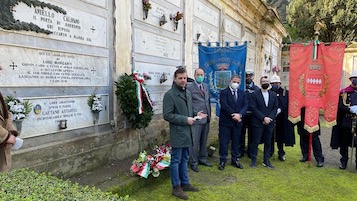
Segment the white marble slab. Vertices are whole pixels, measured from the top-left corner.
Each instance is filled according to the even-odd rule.
[[[0,50],[1,54],[0,61],[0,85],[3,87],[17,87],[40,86],[108,86],[109,82],[108,62],[108,58],[75,54],[45,50],[27,48],[5,45],[0,45]]]
[[[107,0],[80,0],[86,2],[87,2],[91,4],[99,6],[105,8],[107,7]]]
[[[46,134],[60,132],[82,128],[92,126],[94,125],[93,120],[94,120],[93,115],[90,108],[87,104],[88,99],[89,95],[87,96],[61,97],[50,97],[34,99],[24,99],[30,101],[33,105],[35,109],[32,110],[28,117],[24,120],[22,124],[22,128],[21,137],[25,138],[29,137],[38,136]],[[99,113],[99,124],[108,123],[109,121],[109,98],[108,94],[100,94],[102,98],[102,103],[105,109]],[[60,120],[67,120],[67,129],[59,129]]]
[[[240,40],[242,36],[241,34],[242,32],[242,28],[241,24],[238,23],[233,21],[229,18],[226,18],[225,21],[224,25],[225,29],[225,32],[232,35],[233,36],[237,38],[237,40]]]
[[[219,10],[217,9],[212,9],[212,8],[208,6],[200,0],[196,0],[195,2],[194,0],[194,16],[210,24],[215,27],[219,27]]]
[[[135,29],[135,47],[134,52],[138,53],[160,57],[178,60],[180,60],[180,54],[182,50],[180,41],[163,36],[153,33],[139,29]]]
[[[68,13],[65,15],[58,13],[51,9],[38,7],[30,7],[21,2],[13,8],[13,15],[16,21],[18,20],[29,23],[33,23],[42,28],[54,32],[48,35],[44,34],[40,35],[34,32],[26,31],[20,31],[24,34],[34,35],[58,40],[71,42],[102,47],[107,47],[107,22],[105,18],[74,8],[62,5],[62,4],[47,1],[47,2],[55,5],[65,10]]]

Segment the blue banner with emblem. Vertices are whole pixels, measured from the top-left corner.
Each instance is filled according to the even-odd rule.
[[[247,50],[247,41],[243,45],[239,45],[236,41],[234,46],[228,46],[228,42],[225,47],[220,47],[220,43],[216,43],[216,47],[212,47],[209,42],[205,47],[200,42],[198,46],[199,52],[199,67],[205,71],[205,82],[210,86],[211,103],[217,103],[216,108],[216,115],[219,116],[219,95],[221,90],[229,86],[231,75],[237,74],[241,76],[241,80],[240,89],[244,91],[245,75],[245,69]]]

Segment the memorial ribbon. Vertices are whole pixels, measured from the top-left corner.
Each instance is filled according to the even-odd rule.
[[[139,114],[142,114],[143,112],[143,91],[145,95],[145,96],[149,103],[152,108],[153,106],[153,105],[146,88],[145,89],[144,83],[145,79],[143,77],[139,76],[138,72],[134,72],[133,74],[136,85],[136,95],[138,99],[138,110]]]

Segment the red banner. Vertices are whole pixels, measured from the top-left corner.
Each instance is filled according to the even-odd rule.
[[[338,43],[334,42],[329,44],[317,43],[313,43],[307,46],[302,44],[294,44],[290,46],[290,52],[289,95],[289,120],[294,123],[296,123],[301,120],[300,111],[301,107],[306,107],[305,122],[304,128],[311,133],[315,131],[319,130],[318,121],[320,108],[324,110],[324,118],[332,125],[336,125],[336,116],[338,105],[338,101],[341,79],[345,45],[344,43]]]

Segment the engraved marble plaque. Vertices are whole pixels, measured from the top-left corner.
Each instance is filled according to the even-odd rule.
[[[89,95],[87,96],[61,97],[49,97],[37,99],[25,99],[30,101],[33,105],[33,109],[27,118],[26,117],[22,124],[22,129],[21,136],[25,138],[40,135],[65,131],[87,127],[94,125],[94,118],[90,108],[87,104],[88,99]],[[109,121],[109,98],[108,94],[100,94],[102,98],[102,102],[104,109],[99,114],[99,124],[108,123]],[[67,129],[59,129],[60,120],[67,120]]]
[[[107,22],[105,18],[85,12],[81,10],[66,6],[56,3],[57,6],[65,10],[68,13],[65,15],[58,13],[51,9],[38,7],[30,7],[21,2],[13,8],[13,15],[15,19],[28,23],[33,23],[44,29],[54,32],[50,35],[42,34],[36,34],[35,32],[25,31],[21,31],[21,33],[34,35],[58,40],[103,47],[107,47]],[[53,4],[53,2],[47,2]]]
[[[172,39],[159,35],[146,31],[140,29],[136,29],[135,32],[135,52],[143,54],[155,56],[172,59],[178,60],[182,59],[180,58],[181,48],[180,41],[173,39]]]
[[[196,0],[195,2],[194,0],[194,16],[210,24],[215,27],[219,27],[219,10],[217,9],[215,10],[205,4],[201,1],[200,0]]]
[[[42,50],[4,45],[0,45],[0,52],[2,52],[0,59],[0,83],[2,87],[44,86],[108,86],[109,82],[108,63],[108,58],[65,53],[46,50]]]

